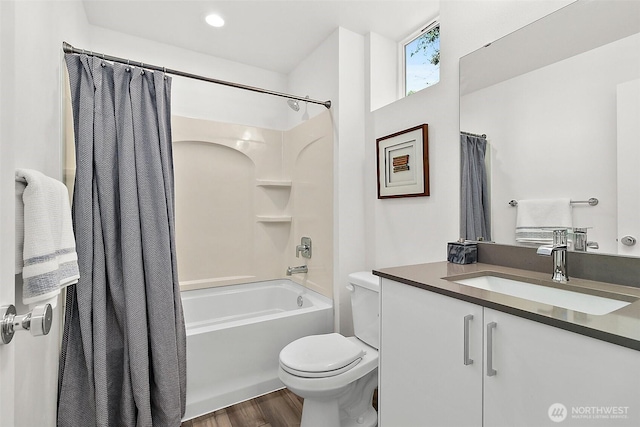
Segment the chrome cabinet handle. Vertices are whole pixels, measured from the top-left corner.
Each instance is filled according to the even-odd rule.
[[[473,315],[469,314],[469,315],[464,316],[464,346],[463,361],[464,365],[469,365],[473,364],[473,360],[469,356],[469,333],[470,321],[473,320]]]
[[[491,322],[487,324],[487,376],[491,377],[496,375],[497,371],[493,367],[493,331],[497,326],[497,322]]]

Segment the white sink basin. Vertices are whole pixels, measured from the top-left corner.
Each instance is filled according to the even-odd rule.
[[[461,279],[449,279],[456,283],[533,301],[567,309],[594,315],[603,315],[612,312],[630,304],[628,301],[621,300],[561,289],[490,275]]]

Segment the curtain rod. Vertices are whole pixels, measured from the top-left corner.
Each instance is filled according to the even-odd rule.
[[[323,105],[328,109],[331,107],[331,100],[321,101],[304,97],[283,93],[237,83],[211,78],[189,73],[135,61],[86,50],[76,48],[68,43],[63,41],[63,49],[64,53],[73,54],[83,54],[94,57],[98,57],[108,61],[121,63],[174,75],[193,79],[242,89],[271,95]]]
[[[485,139],[487,138],[486,134],[478,134],[462,131],[459,133],[466,135],[483,138]]]

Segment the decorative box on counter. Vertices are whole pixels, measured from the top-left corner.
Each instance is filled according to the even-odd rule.
[[[460,242],[452,242],[448,243],[447,248],[447,261],[458,264],[469,264],[477,262],[477,244],[474,242],[464,241]]]

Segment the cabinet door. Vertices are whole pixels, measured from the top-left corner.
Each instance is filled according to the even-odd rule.
[[[543,426],[553,426],[562,420],[562,426],[613,425],[617,426],[640,425],[640,352],[511,315],[485,308],[484,315],[485,325],[496,322],[490,333],[485,327],[485,348],[490,340],[489,335],[493,338],[492,348],[486,348],[486,358],[492,353],[492,366],[496,371],[495,375],[488,376],[485,362],[484,391],[484,427]]]
[[[384,427],[453,426],[457,427],[480,426],[482,422],[482,336],[483,314],[482,307],[410,286],[383,279],[381,290],[381,335],[379,404],[380,425]],[[473,362],[464,363],[465,345],[464,322],[467,315],[474,316],[468,320],[469,334],[469,357]]]

